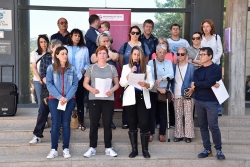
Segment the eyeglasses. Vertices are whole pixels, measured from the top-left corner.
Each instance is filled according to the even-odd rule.
[[[200,37],[192,37],[192,40],[200,40],[202,38]]]
[[[134,34],[139,35],[141,34],[138,32],[133,32],[132,30],[131,35],[136,35]]]
[[[63,25],[64,24],[69,24],[66,22],[60,22],[59,24]]]
[[[177,56],[185,56],[186,53],[177,53]]]
[[[201,57],[209,54],[202,53],[204,54],[199,54],[200,58]]]

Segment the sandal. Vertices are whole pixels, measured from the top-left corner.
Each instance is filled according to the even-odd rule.
[[[165,136],[163,135],[159,135],[159,141],[162,142],[166,142]]]
[[[152,142],[154,137],[152,133],[151,135],[150,133],[149,142]]]

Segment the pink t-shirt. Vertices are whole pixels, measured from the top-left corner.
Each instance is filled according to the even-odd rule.
[[[177,58],[176,54],[171,53],[173,52],[169,52],[165,55],[165,59],[168,60],[169,60],[173,63],[171,64],[175,64],[175,60],[177,60]],[[153,53],[152,56],[152,60],[156,58],[156,53]]]

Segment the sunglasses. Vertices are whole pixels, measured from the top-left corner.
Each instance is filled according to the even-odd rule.
[[[69,24],[66,22],[60,22],[59,24],[63,25],[64,24]]]
[[[192,37],[192,40],[200,40],[202,38],[200,37]]]
[[[185,56],[186,53],[177,53],[177,56]]]
[[[134,34],[139,35],[141,34],[138,32],[133,32],[132,30],[131,35],[136,35]]]

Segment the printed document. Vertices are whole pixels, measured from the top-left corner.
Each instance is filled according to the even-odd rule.
[[[217,84],[218,82],[220,86],[217,88],[216,88],[213,86],[211,87],[219,103],[221,104],[230,97],[229,96],[229,95],[222,80],[218,81]]]
[[[133,86],[136,88],[140,89],[141,91],[142,89],[142,87],[137,83],[140,82],[144,81],[145,75],[146,74],[140,74],[130,73],[128,79],[128,85]]]
[[[110,90],[112,82],[112,79],[108,78],[104,79],[99,78],[95,78],[95,88],[99,90],[99,93],[94,95],[96,96],[94,97],[109,97],[105,94]]]
[[[63,105],[62,106],[59,100],[57,109],[60,110],[65,111],[67,103],[66,103]]]

